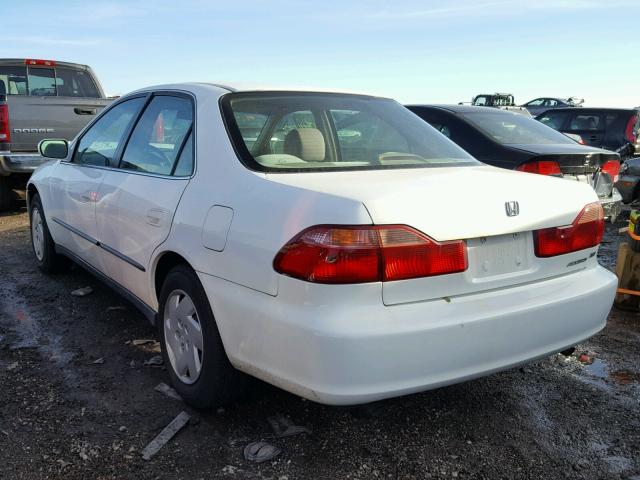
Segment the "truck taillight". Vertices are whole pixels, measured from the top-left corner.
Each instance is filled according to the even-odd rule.
[[[611,178],[614,183],[618,181],[619,177],[620,169],[620,162],[616,160],[611,160],[604,163],[601,168],[601,171],[608,174]]]
[[[6,143],[10,142],[10,134],[8,109],[8,105],[0,105],[0,143]]]
[[[310,227],[293,238],[279,251],[274,260],[274,269],[279,273],[313,283],[343,284],[392,281],[462,272],[468,268],[466,245],[463,240],[438,242],[410,227],[403,225],[365,226],[352,226],[336,225]]]
[[[52,60],[34,59],[25,59],[24,63],[25,65],[40,66],[49,66],[53,67],[56,65],[56,61]]]
[[[545,175],[561,175],[561,171],[560,167],[558,163],[554,161],[541,160],[539,161],[533,161],[522,164],[517,167],[516,166],[516,170],[524,172]]]
[[[537,257],[551,257],[581,250],[599,245],[602,239],[604,231],[604,215],[602,207],[598,202],[587,204],[576,218],[571,225],[550,228],[534,231],[534,235],[535,253]]]

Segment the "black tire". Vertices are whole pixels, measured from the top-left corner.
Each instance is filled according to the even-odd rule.
[[[0,176],[0,211],[8,210],[8,209],[12,208],[15,204],[14,192],[13,191],[10,184],[9,177],[5,176]]]
[[[39,195],[35,194],[31,200],[29,207],[30,230],[31,246],[39,269],[46,274],[52,274],[67,272],[71,263],[68,258],[56,253],[55,248],[55,244],[50,234]],[[34,239],[34,216],[41,218],[41,232],[42,240],[41,247],[42,251],[40,256],[36,251]]]
[[[186,265],[179,265],[169,272],[162,286],[159,301],[159,311],[157,324],[163,358],[173,386],[187,403],[197,408],[208,408],[220,406],[231,402],[239,398],[246,392],[249,381],[249,377],[232,366],[228,359],[206,294],[195,272]],[[203,348],[201,352],[201,368],[198,378],[192,383],[185,383],[176,372],[168,354],[167,343],[165,336],[165,312],[168,307],[168,301],[176,292],[180,291],[189,296],[193,303],[202,332]]]

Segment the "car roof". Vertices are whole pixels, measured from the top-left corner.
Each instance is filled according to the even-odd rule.
[[[38,60],[36,61],[52,62],[51,65],[34,65],[26,64],[27,60],[31,60],[33,59],[17,58],[0,58],[0,66],[15,66],[24,67],[28,66],[36,68],[45,68],[66,67],[79,69],[86,70],[90,68],[88,65],[76,63],[60,61],[56,60]]]
[[[278,85],[272,85],[256,84],[244,82],[185,82],[181,83],[167,84],[148,86],[129,93],[137,93],[161,90],[184,90],[194,92],[197,90],[204,91],[202,90],[214,91],[220,95],[228,93],[261,92],[289,92],[312,93],[326,93],[356,95],[372,98],[389,98],[367,93],[322,87],[314,87]]]
[[[520,114],[507,110],[490,107],[467,105],[443,104],[409,104],[404,106],[408,108],[426,108],[443,110],[458,114],[483,112],[501,114],[514,114],[518,115]]]
[[[613,112],[629,112],[638,111],[640,108],[620,108],[598,107],[563,107],[561,108],[555,108],[548,110],[543,113],[545,113],[553,111],[557,112],[570,111],[572,112],[577,110],[580,112],[594,112],[598,113]]]

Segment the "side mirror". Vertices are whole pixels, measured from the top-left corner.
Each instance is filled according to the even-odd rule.
[[[64,159],[67,157],[69,149],[67,140],[59,139],[52,139],[50,140],[42,140],[38,145],[38,150],[41,156],[53,159]]]

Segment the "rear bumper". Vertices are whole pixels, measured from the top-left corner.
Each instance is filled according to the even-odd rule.
[[[210,299],[227,354],[237,368],[298,395],[322,403],[340,405],[358,404],[435,388],[463,381],[512,367],[562,350],[586,339],[603,328],[615,294],[617,278],[599,265],[576,273],[525,285],[458,297],[390,306],[382,305],[380,285],[340,286],[314,285],[282,276],[278,296],[274,297],[204,274],[200,277]]]
[[[610,197],[606,197],[604,198],[600,197],[599,200],[603,208],[605,217],[611,219],[612,221],[621,213],[622,209],[623,198],[617,188],[614,188]]]
[[[31,173],[39,166],[48,160],[36,153],[20,153],[0,152],[0,175],[5,175],[13,173]]]

